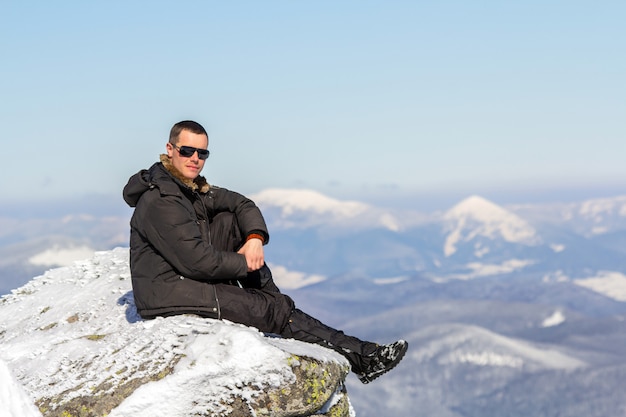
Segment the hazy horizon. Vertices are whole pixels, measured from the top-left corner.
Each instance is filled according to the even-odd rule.
[[[516,187],[512,185],[509,189],[485,187],[466,187],[455,190],[450,189],[434,190],[408,190],[397,187],[375,187],[359,189],[346,189],[338,186],[322,187],[276,187],[270,186],[248,192],[234,188],[233,190],[250,197],[257,193],[270,188],[306,189],[315,191],[338,200],[354,200],[380,207],[394,209],[406,209],[427,212],[446,210],[463,199],[472,195],[478,195],[500,205],[528,204],[572,203],[599,198],[609,198],[626,194],[626,184],[591,184],[572,186]],[[97,216],[118,215],[132,215],[132,208],[128,207],[121,197],[121,188],[119,193],[89,193],[61,198],[9,200],[4,202],[0,209],[0,216],[26,218],[35,216],[48,218],[62,215],[83,213]]]

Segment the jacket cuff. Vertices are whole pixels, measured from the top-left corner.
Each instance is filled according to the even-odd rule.
[[[248,234],[246,238],[246,242],[251,239],[255,238],[261,240],[264,245],[267,241],[267,237],[265,233],[259,230],[254,230]]]

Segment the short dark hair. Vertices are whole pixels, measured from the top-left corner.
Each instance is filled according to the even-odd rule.
[[[188,120],[184,120],[186,121],[181,121],[173,125],[171,129],[169,138],[169,142],[174,145],[178,143],[179,136],[182,131],[189,131],[195,134],[203,134],[208,137],[207,133],[203,126],[198,123],[194,121]]]

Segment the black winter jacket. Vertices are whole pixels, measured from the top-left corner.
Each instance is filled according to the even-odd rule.
[[[135,208],[130,224],[130,264],[134,297],[138,311],[143,318],[150,318],[175,314],[192,313],[220,319],[220,308],[213,283],[244,278],[248,275],[245,257],[233,251],[242,243],[242,238],[252,233],[260,233],[268,243],[269,236],[265,222],[259,209],[251,200],[235,192],[209,185],[203,177],[199,176],[193,181],[184,178],[171,164],[166,155],[161,155],[161,163],[155,163],[150,169],[141,171],[130,178],[123,191],[123,196],[128,205]],[[236,220],[233,224],[240,230],[218,230],[213,226],[224,224],[213,220],[222,213],[231,213]]]

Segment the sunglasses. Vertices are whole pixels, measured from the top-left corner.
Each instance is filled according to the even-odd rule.
[[[179,147],[176,145],[172,145],[179,153],[183,157],[191,157],[196,151],[198,154],[198,158],[202,160],[206,160],[209,156],[210,152],[206,149],[202,149],[188,146],[183,146]]]

